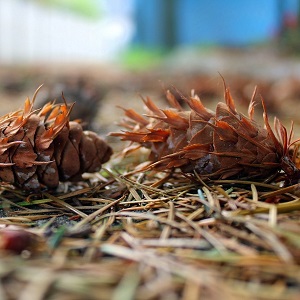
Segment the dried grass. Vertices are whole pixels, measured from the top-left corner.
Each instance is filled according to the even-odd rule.
[[[15,254],[2,250],[0,262],[0,299],[38,300],[43,299],[186,299],[300,299],[300,293],[300,212],[299,185],[283,188],[278,184],[235,180],[229,181],[191,182],[181,174],[150,173],[142,174],[131,168],[130,172],[111,170],[103,170],[101,176],[90,177],[92,183],[84,182],[76,186],[70,186],[60,193],[49,192],[27,196],[19,191],[3,187],[0,200],[3,216],[0,220],[1,229],[18,225],[33,234],[33,241],[21,253]]]

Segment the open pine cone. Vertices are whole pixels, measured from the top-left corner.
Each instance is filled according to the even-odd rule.
[[[44,106],[39,110],[33,110],[33,106],[37,91],[31,102],[29,98],[26,99],[24,109],[5,115],[0,118],[0,127],[1,131],[0,142],[0,180],[7,182],[27,190],[38,190],[44,188],[53,188],[57,187],[60,181],[76,181],[81,179],[81,175],[85,172],[95,172],[99,170],[102,164],[108,161],[112,153],[111,147],[103,140],[93,132],[89,131],[84,131],[79,123],[75,122],[69,121],[69,117],[72,107],[68,108],[67,104],[54,104],[50,102]]]
[[[204,107],[198,96],[194,95],[188,98],[182,97],[191,109],[186,112],[170,91],[166,92],[171,108],[167,109],[160,109],[148,98],[143,100],[147,108],[147,118],[130,109],[124,109],[127,118],[121,124],[128,131],[111,133],[112,136],[119,136],[123,140],[127,140],[150,149],[150,169],[163,170],[171,170],[178,168],[187,173],[196,173],[203,178],[219,178],[223,179],[230,178],[264,178],[280,170],[284,171],[290,183],[298,182],[300,176],[299,171],[293,162],[295,155],[289,151],[291,147],[295,142],[291,142],[292,132],[288,135],[285,127],[275,117],[275,134],[271,128],[263,100],[265,129],[258,125],[253,118],[254,112],[254,93],[250,103],[247,117],[237,111],[228,88],[225,85],[225,103],[219,102],[214,113]],[[131,150],[132,146],[124,151]]]

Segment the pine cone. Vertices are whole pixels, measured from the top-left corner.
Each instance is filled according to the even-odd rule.
[[[44,106],[39,110],[33,110],[33,106],[37,93],[36,91],[32,101],[27,97],[24,109],[13,113],[8,114],[0,118],[0,127],[1,131],[0,144],[0,180],[10,183],[27,190],[38,190],[42,188],[53,188],[57,187],[60,181],[73,181],[80,180],[83,172],[96,172],[101,168],[101,164],[108,161],[112,153],[111,147],[103,140],[93,132],[87,131],[83,131],[81,125],[76,122],[69,122],[69,117],[72,107],[68,108],[66,104],[56,105],[50,102]]]
[[[224,179],[233,177],[264,178],[278,170],[283,169],[292,182],[297,182],[299,177],[299,171],[292,162],[289,153],[292,131],[288,137],[285,127],[275,118],[275,135],[270,126],[263,99],[265,129],[258,125],[253,118],[255,92],[250,102],[248,111],[249,117],[237,112],[229,90],[225,85],[225,103],[218,103],[215,112],[205,109],[198,96],[193,95],[189,98],[182,97],[189,106],[191,111],[185,111],[181,106],[172,93],[168,91],[166,96],[170,104],[171,109],[160,109],[148,98],[143,100],[148,110],[147,118],[129,109],[124,109],[128,118],[121,125],[125,126],[128,131],[117,133],[111,133],[112,136],[119,136],[121,139],[139,143],[140,145],[150,149],[150,159],[152,163],[149,168],[159,170],[171,170],[178,167],[184,172],[189,173],[195,172],[203,178],[219,178]]]
[[[42,102],[41,105],[42,106],[52,99],[58,99],[61,97],[62,91],[65,98],[70,100],[76,102],[76,104],[72,110],[70,116],[72,120],[79,119],[84,129],[91,130],[95,130],[96,124],[94,124],[100,105],[105,93],[104,90],[104,86],[100,89],[96,83],[91,79],[83,77],[72,77],[62,78],[57,82],[49,86],[44,97],[47,101]]]

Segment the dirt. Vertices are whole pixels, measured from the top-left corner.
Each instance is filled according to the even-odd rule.
[[[59,102],[64,88],[64,84],[71,78],[83,78],[101,90],[100,108],[95,121],[97,131],[104,135],[109,132],[117,129],[116,123],[124,113],[118,106],[130,107],[142,111],[142,103],[139,96],[148,96],[164,104],[164,89],[173,86],[177,87],[183,94],[188,95],[191,89],[195,89],[200,95],[202,100],[207,107],[214,109],[215,103],[223,98],[223,83],[220,74],[225,78],[227,84],[231,89],[238,107],[246,113],[249,100],[256,85],[258,86],[258,94],[262,94],[267,104],[270,115],[279,116],[287,126],[292,118],[295,122],[297,132],[300,122],[298,118],[298,112],[300,108],[300,59],[280,55],[273,49],[260,47],[247,50],[225,49],[211,49],[207,50],[185,49],[178,49],[166,57],[161,63],[146,70],[136,71],[125,69],[119,64],[53,65],[4,66],[0,67],[0,114],[4,114],[21,108],[26,97],[31,97],[39,85],[44,84],[37,98],[37,106],[44,100],[48,92],[55,84],[62,83],[60,92],[57,97]],[[70,103],[81,99],[67,99]]]

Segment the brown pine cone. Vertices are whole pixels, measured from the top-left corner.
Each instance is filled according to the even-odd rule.
[[[91,78],[86,78],[82,76],[79,77],[75,76],[68,76],[68,77],[59,79],[58,81],[54,83],[49,85],[47,89],[45,89],[45,94],[43,98],[47,99],[39,105],[43,106],[48,102],[53,99],[60,99],[63,91],[64,97],[70,101],[77,103],[72,110],[70,116],[71,120],[80,120],[81,124],[85,130],[99,130],[97,122],[95,122],[97,115],[101,105],[101,101],[105,94],[105,89],[103,86],[100,88],[99,84],[94,82]]]
[[[152,162],[150,168],[158,170],[171,170],[178,167],[184,172],[191,173],[195,172],[203,178],[219,178],[224,179],[233,177],[238,178],[244,177],[251,178],[264,178],[282,169],[286,173],[290,183],[298,182],[300,176],[299,171],[292,161],[294,154],[289,150],[293,144],[291,140],[292,132],[288,136],[286,128],[275,118],[275,135],[269,124],[268,118],[263,100],[265,129],[258,125],[253,118],[254,110],[254,93],[249,106],[249,118],[237,112],[228,88],[225,85],[225,103],[218,103],[215,112],[206,109],[198,97],[194,95],[183,100],[191,107],[189,111],[184,110],[174,96],[168,91],[167,95],[171,108],[167,109],[159,109],[148,97],[144,102],[148,110],[147,118],[130,109],[124,109],[128,118],[121,124],[128,130],[120,133],[110,133],[114,136],[118,136],[122,139],[137,143],[151,150],[149,158]]]
[[[60,181],[76,181],[81,179],[81,175],[85,172],[95,172],[99,170],[102,164],[108,161],[112,153],[111,147],[103,140],[93,132],[89,131],[84,131],[79,123],[73,121],[69,122],[69,117],[72,107],[68,108],[67,104],[58,104],[48,103],[39,110],[33,110],[33,105],[37,92],[36,92],[31,102],[29,98],[26,99],[24,109],[16,112],[5,115],[0,118],[0,128],[1,132],[0,143],[0,180],[7,182],[27,190],[38,190],[44,188],[53,188],[57,187]]]

